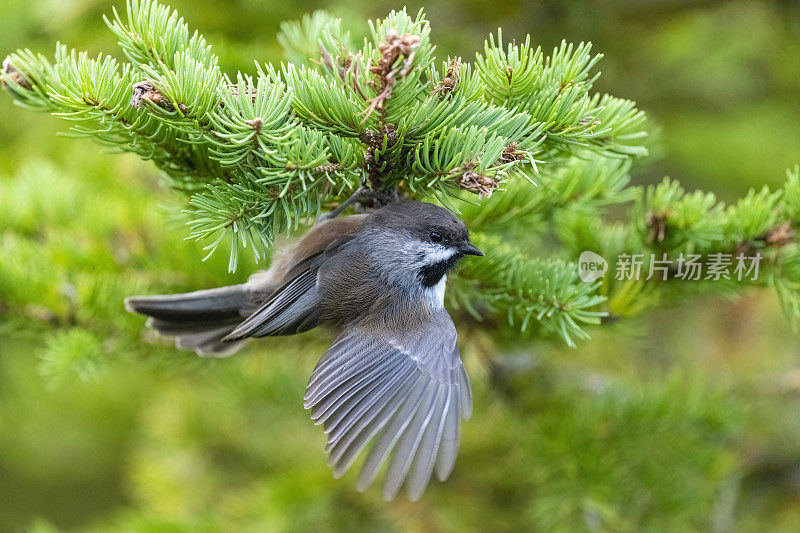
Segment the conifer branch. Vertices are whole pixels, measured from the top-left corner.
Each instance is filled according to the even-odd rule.
[[[503,314],[521,330],[542,330],[556,334],[571,346],[604,317],[632,315],[685,290],[729,295],[751,285],[774,287],[792,319],[800,320],[800,250],[795,236],[800,220],[800,177],[796,168],[783,189],[754,191],[733,205],[722,205],[711,193],[687,192],[673,179],[645,188],[628,185],[631,159],[647,154],[645,115],[631,101],[591,92],[601,55],[592,53],[590,43],[562,44],[549,55],[526,39],[505,43],[500,29],[471,63],[455,57],[436,63],[429,25],[421,10],[414,18],[399,10],[372,24],[363,45],[357,47],[336,19],[322,11],[282,26],[278,39],[291,62],[280,65],[256,65],[256,73],[225,73],[207,41],[170,8],[152,0],[128,0],[126,13],[105,19],[128,60],[123,63],[103,54],[95,58],[58,44],[53,60],[23,49],[4,59],[1,77],[4,88],[19,104],[69,120],[73,132],[153,161],[167,175],[171,186],[186,193],[190,237],[203,243],[210,256],[224,241],[231,243],[230,270],[235,269],[243,247],[261,258],[277,233],[291,231],[320,217],[326,207],[343,203],[358,189],[362,208],[400,193],[412,198],[435,199],[458,209],[488,254],[483,262],[471,262],[453,284],[450,303],[476,318]],[[591,284],[579,280],[574,259],[585,249],[612,258],[625,253],[655,254],[677,260],[683,254],[764,254],[764,275],[751,283],[678,283],[674,272],[662,280],[620,281],[608,276]]]

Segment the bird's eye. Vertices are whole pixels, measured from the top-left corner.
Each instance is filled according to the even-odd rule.
[[[431,232],[430,237],[431,241],[436,242],[440,242],[444,239],[443,238],[441,234],[437,232]]]

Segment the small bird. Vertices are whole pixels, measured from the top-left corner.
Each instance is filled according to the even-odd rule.
[[[335,329],[339,335],[317,364],[307,386],[304,402],[316,424],[322,424],[327,436],[328,462],[337,478],[342,476],[369,444],[369,449],[356,485],[362,493],[375,479],[384,463],[388,462],[384,485],[384,499],[392,500],[405,480],[408,497],[415,502],[423,493],[434,470],[440,481],[447,479],[455,464],[460,430],[460,418],[469,419],[472,409],[471,389],[458,352],[456,329],[443,304],[447,273],[466,255],[484,255],[470,240],[464,223],[443,207],[421,202],[399,201],[370,213],[332,218],[314,226],[298,242],[278,255],[268,270],[254,274],[244,284],[173,295],[129,297],[124,303],[129,311],[149,316],[147,325],[173,339],[179,349],[193,350],[200,356],[225,357],[239,349],[247,338],[300,333],[320,325]]]

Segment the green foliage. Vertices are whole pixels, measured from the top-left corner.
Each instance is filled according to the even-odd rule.
[[[495,256],[492,261],[470,263],[459,271],[460,285],[475,285],[465,294],[457,290],[453,293],[458,296],[467,296],[460,300],[454,300],[455,308],[465,307],[474,316],[480,319],[479,307],[504,311],[511,325],[517,324],[523,333],[536,321],[544,330],[560,335],[568,345],[575,346],[574,338],[582,339],[589,338],[582,328],[586,324],[600,324],[600,318],[607,314],[596,309],[606,299],[596,293],[601,283],[581,283],[578,278],[577,266],[563,261],[533,259],[518,251],[511,245],[498,239],[480,235],[473,239],[481,247],[492,249]],[[480,295],[476,300],[474,294]]]
[[[723,207],[718,203],[714,194],[697,191],[688,194],[677,181],[667,178],[658,185],[647,188],[644,197],[637,207],[637,214],[639,235],[642,240],[652,242],[656,248],[689,253],[703,252],[713,248],[723,237],[722,216]]]
[[[84,380],[93,378],[102,373],[101,369],[108,361],[108,355],[103,349],[101,340],[94,336],[91,332],[77,328],[73,328],[50,339],[47,346],[41,355],[41,361],[39,369],[43,374],[57,380],[73,374]]]
[[[149,159],[166,172],[173,187],[188,194],[189,238],[204,242],[208,258],[222,243],[230,243],[229,270],[236,269],[242,250],[250,248],[257,262],[265,256],[277,233],[298,230],[300,223],[315,219],[330,202],[340,201],[363,183],[376,190],[398,188],[410,197],[432,198],[458,209],[489,253],[481,265],[464,270],[454,301],[476,320],[503,314],[524,333],[534,321],[538,331],[555,333],[571,346],[615,304],[614,314],[626,315],[643,310],[642,301],[617,295],[630,293],[630,286],[609,278],[589,285],[579,280],[571,260],[586,248],[613,255],[650,252],[675,261],[685,254],[730,254],[763,250],[769,259],[764,278],[784,296],[792,292],[781,287],[800,282],[779,268],[785,239],[774,239],[782,227],[791,239],[800,204],[796,173],[791,175],[786,192],[755,191],[727,208],[710,193],[687,192],[672,179],[645,189],[628,186],[631,157],[644,155],[644,116],[630,101],[591,92],[600,55],[591,53],[591,45],[562,43],[548,56],[528,38],[504,44],[501,30],[487,41],[473,64],[451,57],[437,68],[428,22],[421,10],[414,18],[400,10],[372,23],[362,46],[357,48],[339,20],[322,11],[282,26],[278,39],[292,63],[256,67],[256,74],[224,74],[209,44],[174,11],[152,0],[129,0],[126,15],[105,19],[130,62],[122,64],[103,54],[95,59],[58,45],[54,63],[25,49],[9,56],[2,76],[12,96],[25,105],[71,119],[73,131]],[[704,285],[710,293],[731,294],[748,285]],[[626,223],[608,223],[609,216],[631,201]],[[521,244],[513,248],[503,242],[512,234]],[[793,305],[786,304],[791,317],[800,318]],[[551,224],[560,243],[553,247]],[[469,193],[478,193],[478,202],[466,198]],[[543,255],[560,257],[558,261],[542,260]]]
[[[798,169],[781,188],[782,169],[799,158],[796,114],[795,8],[778,3],[726,2],[700,9],[637,8],[635,17],[624,2],[605,2],[588,11],[583,3],[460,4],[455,18],[450,4],[429,0],[438,60],[428,63],[426,96],[397,118],[398,142],[336,133],[311,123],[293,149],[281,139],[298,124],[283,66],[252,68],[252,58],[276,60],[278,17],[298,16],[290,4],[173,0],[213,41],[227,85],[200,136],[194,121],[142,99],[139,110],[130,106],[133,85],[143,79],[92,55],[25,59],[36,82],[14,94],[48,112],[64,111],[55,100],[83,108],[68,124],[119,149],[160,161],[172,186],[193,196],[244,168],[251,181],[237,181],[236,195],[254,199],[318,175],[284,168],[287,160],[311,165],[321,150],[297,151],[310,141],[329,150],[325,162],[340,164],[321,177],[330,184],[319,209],[327,209],[361,183],[366,154],[385,150],[386,168],[440,128],[489,128],[489,136],[518,138],[514,128],[528,128],[528,114],[485,102],[476,63],[456,60],[480,44],[488,27],[526,28],[547,50],[568,34],[603,44],[602,77],[603,90],[636,97],[662,127],[663,144],[645,166],[614,150],[599,158],[579,146],[557,147],[542,129],[516,145],[527,161],[513,166],[489,200],[459,192],[464,201],[441,197],[459,211],[490,256],[469,262],[448,280],[448,309],[457,321],[459,344],[475,391],[475,415],[463,428],[459,461],[449,482],[431,485],[422,501],[384,503],[377,493],[356,494],[353,479],[333,480],[320,452],[324,440],[302,411],[301,396],[309,372],[331,339],[323,333],[262,341],[230,360],[198,360],[142,332],[142,321],[121,311],[121,300],[131,294],[179,292],[238,282],[257,267],[237,234],[239,275],[227,274],[231,241],[222,228],[219,253],[200,263],[206,252],[181,238],[185,197],[156,185],[150,167],[129,156],[110,158],[53,133],[59,122],[26,113],[0,98],[5,119],[0,125],[0,466],[0,529],[40,531],[408,531],[549,531],[722,531],[798,531],[795,479],[800,427],[796,342],[775,301],[777,294],[789,317],[800,314],[800,254],[794,238],[780,244],[797,226],[800,194]],[[0,18],[0,40],[5,53],[23,43],[38,51],[59,38],[92,50],[110,50],[119,37],[102,26],[103,1],[43,3],[8,0]],[[765,255],[757,282],[615,281],[613,261],[621,253],[733,253],[740,246]],[[388,4],[326,3],[345,23],[323,14],[310,16],[303,38],[284,32],[290,61],[324,72],[318,27],[341,24],[321,37],[328,54],[343,63],[361,48],[360,9],[379,13]],[[591,343],[567,326],[579,348],[567,350],[557,330],[562,317],[546,281],[557,278],[560,298],[608,298],[586,311],[608,314],[600,327],[576,321]],[[599,287],[575,279],[574,259],[585,249],[608,258],[610,270]],[[108,100],[108,108],[84,105],[82,87],[97,87],[103,76],[120,81]],[[353,127],[376,133],[382,119],[378,109],[361,125],[368,103],[360,96]],[[214,223],[247,219],[226,188],[227,214],[204,208]],[[520,332],[526,304],[554,310]],[[420,198],[436,199],[423,174],[411,173]],[[643,181],[671,197],[650,205]],[[453,64],[460,64],[460,82],[449,92],[446,80]],[[663,242],[654,221],[647,214],[666,212]],[[466,170],[458,169],[449,177],[429,176],[457,186]],[[63,73],[71,85],[43,89]],[[666,172],[681,179],[666,185],[653,180]],[[505,284],[512,276],[526,276],[523,286]],[[745,296],[733,303],[703,296]],[[246,121],[264,118],[259,134]],[[611,98],[607,105],[634,105]],[[366,97],[376,88],[361,84]]]
[[[733,457],[720,451],[741,417],[718,391],[708,390],[698,383],[687,382],[686,375],[672,375],[663,383],[646,389],[625,386],[619,383],[601,381],[595,385],[595,394],[582,394],[567,387],[553,391],[553,398],[545,400],[544,413],[524,432],[523,441],[541,457],[541,462],[530,477],[530,483],[540,494],[526,510],[525,520],[543,530],[558,531],[594,530],[623,531],[650,529],[676,530],[690,526],[699,530],[710,529],[709,511],[717,505],[720,495],[706,486],[691,481],[695,476],[707,480],[713,479],[719,488],[732,481],[735,474]],[[653,506],[669,511],[656,518],[647,511]],[[575,479],[584,480],[582,490],[576,490]],[[631,450],[650,450],[646,457]],[[673,441],[675,434],[683,435],[679,442]],[[565,413],[563,405],[567,403],[572,405]]]
[[[643,115],[630,109],[588,94],[595,76],[588,73],[598,58],[589,56],[588,44],[574,49],[565,44],[545,60],[539,50],[530,69],[511,80],[479,54],[475,68],[456,59],[446,88],[437,88],[448,77],[435,71],[429,24],[421,11],[413,18],[400,10],[373,24],[361,48],[353,48],[340,22],[321,12],[282,27],[280,40],[293,60],[312,54],[312,63],[259,67],[256,77],[240,73],[231,78],[221,73],[216,55],[198,32],[192,33],[176,12],[151,0],[129,0],[127,17],[116,12],[107,21],[130,63],[120,64],[108,57],[92,59],[59,46],[54,63],[24,50],[10,56],[3,79],[14,97],[27,105],[76,120],[75,133],[95,137],[151,160],[170,175],[174,186],[191,194],[192,238],[210,242],[211,252],[225,239],[252,247],[258,256],[277,234],[319,214],[319,204],[340,198],[365,178],[373,188],[395,187],[403,181],[412,192],[449,192],[460,186],[470,189],[472,180],[488,180],[488,192],[517,171],[535,173],[533,152],[568,153],[575,144],[601,152],[619,152],[618,140],[629,137],[628,128],[641,130]],[[507,53],[492,37],[486,46],[486,56],[517,65],[517,57],[531,55],[530,45],[509,45]],[[513,95],[501,99],[496,87],[511,83]],[[234,246],[230,264],[236,266],[238,247]],[[506,146],[518,148],[503,156]]]
[[[751,437],[739,403],[742,391],[693,380],[688,374],[624,375],[617,349],[593,359],[583,350],[513,358],[530,343],[516,343],[506,328],[493,338],[488,372],[478,352],[492,326],[459,329],[480,410],[464,429],[459,465],[448,484],[435,484],[414,508],[387,506],[377,493],[356,494],[349,478],[334,481],[319,454],[320,434],[303,416],[301,397],[308,372],[328,340],[315,336],[266,340],[244,357],[215,361],[180,356],[172,347],[142,334],[140,320],[120,311],[122,298],[131,293],[184,290],[232,281],[222,254],[196,269],[202,254],[173,231],[164,231],[151,183],[118,159],[92,158],[75,162],[81,172],[36,163],[0,181],[0,207],[7,215],[0,224],[0,295],[8,310],[0,327],[0,411],[2,456],[16,465],[9,480],[33,477],[46,487],[58,480],[75,479],[101,483],[105,470],[123,478],[125,506],[96,512],[86,530],[169,528],[179,530],[259,529],[282,530],[312,529],[400,530],[410,527],[452,529],[682,529],[708,529],[725,487],[737,485],[743,463],[732,444]],[[524,301],[546,315],[527,324],[529,331],[558,326],[570,316],[592,322],[599,317],[580,312],[596,293],[596,286],[575,281],[575,266],[546,259],[533,264],[509,244],[476,233],[481,245],[499,250],[509,268],[492,271],[491,263],[470,262],[452,279],[487,284],[486,300],[465,299],[480,315],[483,305],[510,306],[508,294],[491,292],[496,277],[529,275]],[[61,496],[71,502],[121,497],[114,490]],[[549,284],[576,312],[562,317],[556,302],[544,299]],[[451,311],[458,300],[461,281],[448,289]],[[52,447],[53,427],[59,427],[59,447]],[[502,219],[486,220],[486,227],[503,227]],[[9,490],[17,506],[25,495]],[[518,327],[527,309],[513,316]],[[36,454],[38,461],[24,461],[25,453]],[[682,367],[697,356],[691,349]],[[632,358],[657,367],[660,362]],[[37,367],[47,381],[36,378]]]

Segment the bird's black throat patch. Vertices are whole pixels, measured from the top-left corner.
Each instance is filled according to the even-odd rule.
[[[463,255],[459,253],[457,253],[448,259],[435,263],[430,264],[420,268],[417,275],[419,280],[424,287],[431,287],[437,284],[456,264]]]

